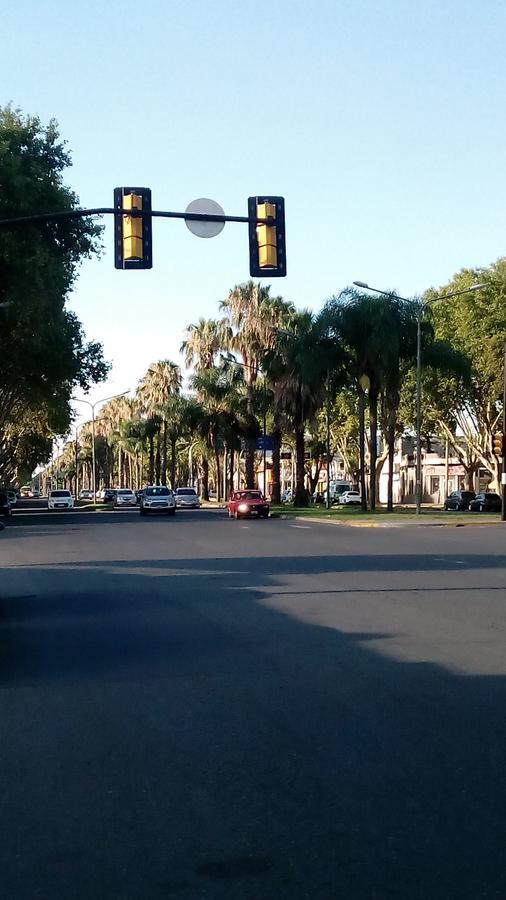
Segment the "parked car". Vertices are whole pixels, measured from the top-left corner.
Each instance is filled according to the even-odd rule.
[[[261,491],[255,490],[241,490],[233,492],[227,505],[229,518],[233,518],[237,519],[245,517],[252,517],[267,518],[269,514],[269,503],[263,495]]]
[[[474,499],[476,495],[474,491],[462,490],[455,490],[444,500],[444,511],[452,510],[463,511],[468,509],[470,502]]]
[[[58,489],[56,490],[49,491],[48,496],[48,510],[67,509],[72,509],[74,504],[73,497],[69,490]]]
[[[349,490],[342,493],[337,496],[337,503],[340,505],[361,505],[361,495],[359,491]]]
[[[91,490],[86,489],[82,489],[79,493],[79,498],[80,500],[91,499],[93,498],[93,494]],[[97,495],[98,497],[98,493],[97,491]]]
[[[173,493],[168,487],[159,485],[154,485],[146,488],[140,504],[140,515],[145,516],[151,513],[162,514],[169,516],[174,516],[176,511],[176,505]]]
[[[189,487],[176,488],[175,495],[176,508],[200,508],[200,502],[196,489]]]
[[[114,503],[116,498],[116,493],[117,493],[116,489],[103,489],[103,495],[102,499],[104,503]]]
[[[137,500],[134,491],[130,489],[118,489],[116,492],[115,504],[119,506],[137,506]]]
[[[9,501],[7,491],[2,489],[0,492],[0,516],[7,517],[12,516],[12,510],[11,505]]]
[[[468,507],[470,511],[489,512],[500,512],[502,508],[502,502],[501,498],[498,494],[491,492],[479,492],[472,501],[471,499]]]

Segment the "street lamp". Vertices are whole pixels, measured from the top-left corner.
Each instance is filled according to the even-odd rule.
[[[92,484],[93,502],[96,503],[96,479],[95,456],[95,407],[99,404],[127,395],[131,390],[127,390],[118,394],[109,396],[96,401],[92,403],[86,400],[74,397],[72,398],[75,402],[79,402],[85,404],[91,408],[92,412]]]
[[[416,369],[416,477],[415,492],[416,514],[420,516],[422,499],[421,482],[421,361],[421,320],[423,308],[423,303],[417,302],[417,346]],[[431,298],[429,302],[434,302],[477,291],[485,287],[485,283],[478,283],[468,288]],[[385,296],[395,296],[404,302],[412,302],[406,298],[392,291],[379,290],[362,281],[354,281],[353,284],[360,288]]]

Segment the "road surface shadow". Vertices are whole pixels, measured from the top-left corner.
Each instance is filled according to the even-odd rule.
[[[506,716],[506,677],[461,676],[434,664],[401,662],[379,654],[369,643],[386,635],[370,632],[352,634],[323,624],[309,624],[265,603],[269,586],[278,594],[279,575],[342,572],[368,564],[371,572],[460,569],[459,558],[471,569],[499,567],[499,561],[482,554],[467,554],[438,563],[434,557],[390,556],[115,561],[9,570],[9,596],[0,600],[0,712],[3,732],[0,767],[4,820],[9,823],[0,845],[0,866],[5,896],[17,900],[103,897],[136,900],[177,896],[218,900],[391,900],[470,900],[506,897]],[[252,587],[252,573],[263,590]]]

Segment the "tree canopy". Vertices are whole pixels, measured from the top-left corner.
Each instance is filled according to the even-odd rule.
[[[101,343],[87,341],[77,316],[66,308],[66,301],[75,282],[80,261],[100,252],[101,225],[79,217],[54,223],[26,224],[0,228],[0,303],[10,304],[0,308],[2,351],[0,358],[0,481],[9,481],[17,467],[47,456],[52,431],[64,434],[71,421],[70,398],[76,385],[86,392],[90,385],[105,378],[109,367],[103,359]],[[79,207],[78,196],[64,183],[64,173],[71,163],[70,156],[53,120],[44,126],[38,117],[26,116],[8,106],[0,109],[0,218],[16,217],[42,212],[66,211]]]

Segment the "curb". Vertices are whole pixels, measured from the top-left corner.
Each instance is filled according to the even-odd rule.
[[[496,526],[504,523],[491,521],[482,522],[478,521],[462,522],[418,522],[414,521],[402,522],[375,522],[371,521],[363,522],[339,521],[317,517],[301,516],[291,516],[287,515],[280,518],[302,521],[307,523],[314,522],[327,525],[360,528],[397,528],[416,527],[435,528],[440,527],[444,528],[483,527]]]

